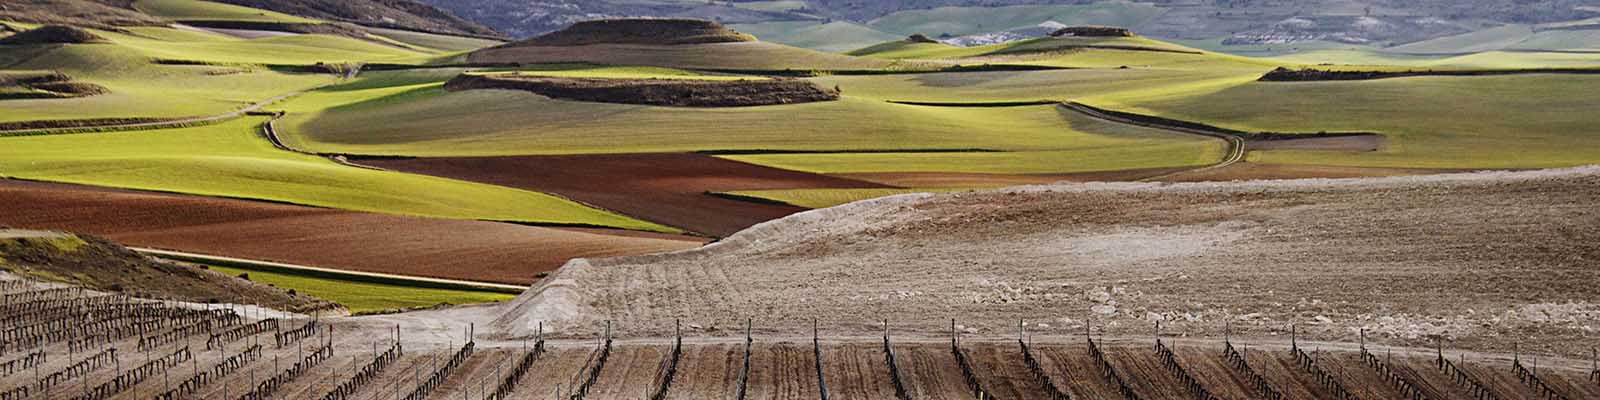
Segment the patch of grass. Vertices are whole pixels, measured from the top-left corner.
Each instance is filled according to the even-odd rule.
[[[884,75],[839,75],[810,78],[823,87],[839,87],[845,96],[901,101],[942,102],[980,102],[1084,99],[1108,95],[1147,92],[1187,91],[1209,84],[1231,85],[1255,80],[1267,70],[1241,72],[1225,71],[1139,68],[1135,69],[1095,69],[1073,70],[978,72]]]
[[[770,190],[732,191],[725,193],[733,195],[763,199],[803,207],[816,209],[831,207],[852,202],[895,195],[914,193],[945,193],[962,191],[971,189],[949,188],[930,188],[888,189],[866,188],[864,189],[792,189]]]
[[[211,270],[233,276],[248,274],[251,281],[275,286],[284,289],[292,289],[301,294],[315,297],[343,305],[354,314],[361,314],[448,304],[456,305],[501,302],[515,298],[514,294],[470,290],[429,288],[298,275],[289,273],[264,271],[227,267],[209,266]]]
[[[991,7],[942,7],[930,9],[901,11],[869,22],[869,26],[882,31],[903,35],[922,33],[935,37],[946,34],[957,36],[1030,27],[1049,21],[1053,21],[1069,25],[1135,26],[1159,15],[1163,10],[1149,3],[1119,2],[1103,2],[1089,5],[1042,5]]]
[[[503,42],[494,40],[436,34],[393,29],[376,28],[368,27],[366,30],[380,36],[406,44],[444,52],[450,52],[471,50],[498,45]]]
[[[1203,122],[1239,130],[1292,132],[1339,131],[1370,131],[1383,133],[1388,140],[1382,150],[1374,152],[1284,150],[1253,152],[1249,159],[1254,162],[1415,168],[1534,168],[1572,166],[1600,162],[1600,136],[1594,135],[1595,115],[1600,115],[1600,102],[1593,101],[1591,88],[1600,86],[1600,76],[1582,75],[1535,74],[1529,75],[1460,77],[1416,77],[1361,81],[1327,82],[1248,82],[1207,91],[1124,98],[1109,95],[1101,105],[1111,108]]]
[[[1112,144],[1080,131],[1112,131],[1119,129],[1063,113],[1054,106],[995,108],[956,108],[901,105],[848,97],[839,101],[777,106],[705,109],[639,106],[558,101],[527,93],[510,91],[472,91],[449,93],[432,83],[369,89],[360,94],[320,91],[292,101],[288,106],[308,112],[292,112],[284,125],[291,144],[320,151],[380,155],[459,156],[736,150],[800,150],[815,151],[951,149],[1050,150]],[[1186,137],[1146,132],[1140,138],[1185,141]],[[384,126],[375,133],[370,127]]]
[[[193,0],[138,0],[133,2],[133,8],[153,16],[174,20],[217,20],[296,23],[320,23],[321,21],[265,10],[209,1]]]
[[[730,25],[729,27],[738,31],[754,35],[764,41],[774,42],[804,48],[832,52],[841,52],[900,38],[901,36],[876,30],[857,23],[842,21],[826,22],[810,20],[802,21],[781,21]]]
[[[309,65],[320,62],[330,63],[367,62],[371,61],[404,62],[432,56],[425,53],[342,36],[319,34],[304,34],[266,37],[246,40],[204,40],[176,41],[152,39],[133,35],[106,33],[106,36],[118,44],[137,51],[147,58],[237,64]]]
[[[299,89],[304,89],[336,81],[336,76],[321,74],[289,74],[258,67],[240,66],[154,65],[148,56],[137,50],[117,44],[86,44],[26,49],[16,52],[0,51],[0,64],[14,70],[60,71],[80,81],[101,85],[109,89],[110,94],[67,99],[6,100],[4,113],[0,113],[0,122],[39,120],[101,118],[173,118],[219,114],[240,108],[254,102]],[[5,60],[8,56],[17,57],[9,63]]]
[[[585,206],[546,194],[489,185],[425,176],[348,167],[323,158],[278,150],[262,137],[258,126],[267,118],[249,117],[223,123],[195,128],[109,133],[0,138],[0,172],[9,177],[226,197],[258,199],[333,208],[432,217],[602,226],[669,232],[676,230]]]

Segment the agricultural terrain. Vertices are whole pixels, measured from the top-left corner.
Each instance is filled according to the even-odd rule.
[[[1600,101],[1600,59],[1589,12],[1561,1],[1509,10],[1502,1],[1396,6],[1343,0],[1310,6],[1102,2],[800,1],[464,1],[432,7],[406,0],[31,0],[0,4],[0,366],[0,399],[46,399],[584,399],[826,398],[1600,399],[1600,372],[1591,360],[1600,316],[1600,213]]]

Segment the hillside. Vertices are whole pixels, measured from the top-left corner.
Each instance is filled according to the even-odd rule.
[[[468,54],[468,61],[476,63],[505,64],[512,63],[586,63],[612,65],[643,65],[682,68],[757,70],[865,69],[886,66],[886,62],[825,53],[758,41],[754,37],[736,32],[712,21],[667,19],[617,19],[577,23],[565,29],[534,38],[476,51]]]
[[[892,317],[896,331],[910,335],[948,332],[951,317],[974,333],[1013,335],[1019,319],[1048,323],[1028,330],[1041,336],[1081,334],[1086,318],[1108,335],[1145,335],[1158,319],[1167,333],[1219,338],[1227,320],[1234,338],[1282,336],[1289,324],[1299,324],[1300,340],[1356,341],[1356,328],[1367,328],[1369,342],[1423,347],[1442,336],[1461,348],[1511,350],[1505,337],[1519,337],[1522,349],[1579,354],[1560,344],[1582,339],[1581,328],[1600,299],[1585,283],[1600,277],[1582,261],[1600,257],[1593,237],[1600,222],[1587,208],[1600,182],[1600,168],[1395,178],[1178,184],[1102,183],[1041,185],[978,193],[897,196],[804,213],[757,226],[697,250],[665,255],[575,261],[504,308],[495,328],[524,334],[539,320],[547,330],[583,332],[608,319],[629,335],[670,335],[674,317],[706,326],[742,326],[745,317],[756,317],[767,332],[810,333],[810,320],[854,321],[856,331],[872,332],[880,318]]]
[[[216,303],[259,304],[285,310],[306,311],[335,307],[322,300],[206,270],[200,267],[156,260],[139,254],[117,244],[98,237],[65,233],[6,229],[0,228],[0,271],[61,284],[67,284],[132,296],[169,299],[202,303]]]
[[[446,34],[499,38],[501,34],[493,29],[461,18],[450,12],[411,0],[219,0],[226,3],[275,11],[300,16],[334,21],[349,22],[367,26]]]

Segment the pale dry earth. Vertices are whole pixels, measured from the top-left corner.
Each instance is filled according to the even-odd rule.
[[[740,330],[750,317],[758,333],[809,333],[813,319],[835,332],[876,332],[885,318],[895,330],[915,335],[941,334],[955,318],[961,331],[983,335],[1008,335],[1024,320],[1038,334],[1071,335],[1091,323],[1097,335],[1150,335],[1157,320],[1168,335],[1220,338],[1226,326],[1237,337],[1286,339],[1293,323],[1302,339],[1354,342],[1363,328],[1371,342],[1427,348],[1442,337],[1450,348],[1502,351],[1521,350],[1586,356],[1600,322],[1600,269],[1594,268],[1600,257],[1600,168],[1351,179],[1318,179],[1224,183],[1067,183],[938,196],[903,195],[803,213],[756,226],[704,248],[670,254],[573,261],[504,309],[490,331],[509,338],[529,334],[537,322],[566,334],[589,335],[610,319],[624,336],[659,336],[669,333],[678,318],[696,335]]]

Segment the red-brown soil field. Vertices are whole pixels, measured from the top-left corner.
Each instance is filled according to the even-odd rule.
[[[699,246],[704,240],[685,236],[636,233],[609,234],[604,229],[567,229],[525,226],[503,223],[420,218],[353,212],[270,203],[8,180],[0,180],[0,203],[7,207],[0,215],[0,225],[22,228],[61,230],[104,236],[128,245],[347,270],[528,285],[536,280],[535,273],[550,271],[575,257],[603,257],[679,250]]]
[[[646,220],[710,235],[725,236],[755,224],[806,210],[800,207],[744,201],[716,197],[706,193],[739,190],[818,188],[877,188],[886,186],[873,183],[761,166],[692,153],[659,153],[655,154],[630,154],[398,159],[388,158],[355,159],[358,163],[389,169],[513,187],[549,193]]]

